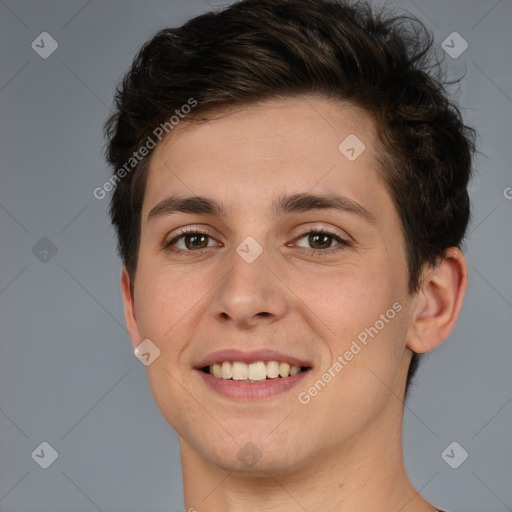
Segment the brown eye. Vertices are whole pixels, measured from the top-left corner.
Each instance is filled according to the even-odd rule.
[[[311,233],[308,237],[308,242],[313,249],[323,249],[331,247],[331,245],[333,238],[331,235],[323,233]]]
[[[218,242],[207,233],[196,231],[185,231],[168,242],[164,244],[164,248],[176,253],[189,253],[196,252],[209,247],[219,246]]]
[[[309,249],[313,251],[325,252],[329,249],[333,249],[337,246],[342,245],[350,245],[339,236],[333,233],[316,230],[313,230],[305,233],[296,240],[296,245],[302,248]]]
[[[208,235],[200,234],[190,234],[184,236],[184,243],[187,249],[191,250],[196,249],[200,249],[204,248],[208,246]]]

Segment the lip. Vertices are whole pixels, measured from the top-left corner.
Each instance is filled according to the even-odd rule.
[[[275,378],[253,383],[242,381],[229,380],[215,377],[200,370],[196,370],[207,386],[215,392],[226,397],[243,401],[266,399],[289,390],[296,386],[303,378],[311,372],[311,368],[295,375],[284,378]]]
[[[285,362],[295,366],[312,367],[312,363],[271,349],[262,349],[255,351],[241,351],[237,349],[223,349],[210,354],[198,362],[194,367],[199,370],[215,363],[221,363],[225,361],[235,362],[242,362],[248,364],[260,361],[266,362],[271,361]]]

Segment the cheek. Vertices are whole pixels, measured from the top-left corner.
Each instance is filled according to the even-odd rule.
[[[400,284],[394,278],[388,268],[383,267],[373,268],[353,265],[338,268],[332,272],[321,274],[302,274],[291,277],[292,282],[289,287],[297,291],[297,296],[301,298],[312,313],[324,322],[332,331],[331,336],[339,335],[343,338],[354,337],[366,327],[375,323],[396,301],[400,301]]]
[[[333,423],[332,437],[339,436],[336,425],[347,424],[360,428],[372,417],[379,414],[395,396],[390,390],[394,389],[399,375],[404,351],[407,320],[407,310],[402,290],[402,282],[394,278],[393,273],[381,267],[373,270],[354,269],[350,272],[341,272],[336,275],[312,281],[317,285],[323,284],[329,287],[327,294],[322,286],[309,286],[309,306],[331,330],[324,339],[332,359],[323,361],[322,372],[336,374],[313,406],[319,415],[324,411],[337,418]]]
[[[135,299],[135,310],[141,335],[152,340],[162,349],[166,348],[169,339],[179,339],[175,334],[183,320],[198,304],[200,299],[197,279],[186,272],[167,272],[163,269],[157,269],[150,266],[144,268],[141,264],[137,285]]]
[[[148,381],[154,398],[163,415],[172,426],[180,423],[180,417],[187,406],[189,397],[184,389],[181,371],[176,373],[191,334],[189,320],[191,316],[206,313],[200,299],[202,294],[198,291],[198,283],[195,277],[189,278],[190,274],[177,272],[166,272],[164,267],[155,268],[150,265],[144,267],[140,265],[135,302],[137,319],[141,336],[149,339],[160,349],[160,355],[146,368]]]
[[[372,268],[368,265],[363,268],[354,266],[346,267],[328,275],[302,276],[297,295],[305,298],[304,317],[309,317],[311,324],[325,344],[326,351],[321,370],[326,371],[330,368],[338,375],[336,382],[331,388],[333,401],[343,396],[342,401],[351,401],[351,397],[358,397],[352,405],[357,409],[359,400],[380,403],[388,390],[380,380],[391,383],[398,373],[405,345],[406,307],[402,293],[403,282],[394,275],[391,265],[380,265]],[[342,357],[343,370],[339,371],[332,365]],[[364,390],[364,398],[360,394]]]

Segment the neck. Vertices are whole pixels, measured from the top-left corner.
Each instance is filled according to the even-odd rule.
[[[180,442],[186,510],[202,512],[229,512],[241,510],[245,512],[268,511],[286,511],[359,512],[376,509],[382,512],[435,512],[435,508],[428,504],[413,487],[405,473],[401,443],[401,429],[391,423],[387,428],[370,429],[346,441],[343,446],[331,448],[289,471],[261,471],[257,474],[238,474],[214,466],[198,454],[180,436]]]

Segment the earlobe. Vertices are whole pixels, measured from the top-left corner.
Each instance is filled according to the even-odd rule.
[[[132,341],[134,348],[139,345],[141,339],[136,317],[133,293],[131,279],[129,273],[124,266],[121,275],[121,285],[125,317],[126,325]]]
[[[407,346],[415,352],[421,353],[427,352],[435,348],[445,340],[453,329],[460,311],[467,286],[467,264],[464,256],[458,248],[452,247],[446,250],[444,258],[440,259],[436,266],[425,269],[420,291],[416,299],[417,306],[407,335]]]

